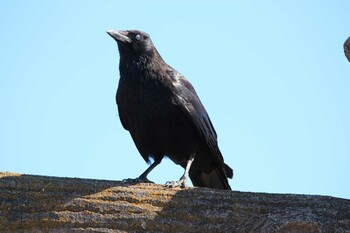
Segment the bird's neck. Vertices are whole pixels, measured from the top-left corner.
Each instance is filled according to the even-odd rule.
[[[135,70],[150,69],[152,69],[156,67],[163,67],[161,66],[165,64],[165,62],[160,55],[157,50],[155,50],[149,53],[137,54],[132,55],[134,56],[121,57],[120,60],[120,68],[124,67],[125,68],[131,68]]]

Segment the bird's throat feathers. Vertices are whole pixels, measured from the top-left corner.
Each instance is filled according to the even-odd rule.
[[[145,53],[139,54],[128,51],[130,53],[124,53],[127,51],[120,51],[120,63],[119,67],[121,72],[123,72],[122,69],[128,69],[132,68],[134,70],[151,69],[155,67],[161,67],[166,64],[156,49],[154,49],[154,50],[147,53]]]

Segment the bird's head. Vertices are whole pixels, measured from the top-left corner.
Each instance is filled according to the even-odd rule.
[[[114,39],[115,39],[118,45],[119,49],[121,53],[124,52],[128,53],[128,55],[135,54],[133,55],[147,54],[152,53],[154,49],[154,47],[149,35],[146,33],[141,31],[135,30],[128,30],[124,31],[120,30],[107,30],[107,34],[108,34]]]

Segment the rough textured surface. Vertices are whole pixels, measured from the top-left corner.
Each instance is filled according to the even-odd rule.
[[[344,46],[344,51],[345,55],[350,63],[350,37],[345,41]]]
[[[17,174],[13,173],[0,173],[0,232],[350,232],[350,200],[323,196],[255,193],[224,191],[203,188],[179,189],[168,189],[160,185],[150,184],[138,184],[134,185],[113,181],[49,177]]]

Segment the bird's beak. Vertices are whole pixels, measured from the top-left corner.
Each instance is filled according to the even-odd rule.
[[[127,36],[129,32],[127,31],[116,30],[110,29],[111,30],[107,30],[107,34],[108,34],[118,42],[127,43],[131,43],[131,39],[128,37]]]

